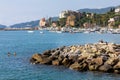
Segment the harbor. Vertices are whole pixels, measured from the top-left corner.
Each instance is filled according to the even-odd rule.
[[[60,28],[56,27],[57,28],[52,27],[48,27],[46,28],[42,28],[39,30],[45,30],[50,32],[61,33],[96,33],[103,34],[107,33],[114,34],[120,34],[120,29],[110,29],[97,27],[95,28],[87,28],[89,29],[82,28],[78,28],[64,27]]]

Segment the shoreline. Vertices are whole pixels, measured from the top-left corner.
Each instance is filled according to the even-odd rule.
[[[115,29],[99,28],[68,28],[64,27],[59,30],[56,26],[56,28],[51,27],[47,27],[47,28],[36,29],[32,28],[10,28],[0,29],[0,31],[19,31],[23,30],[27,31],[31,30],[32,31],[38,30],[43,31],[45,30],[50,32],[63,33],[97,33],[102,34],[106,33],[115,34],[120,34],[120,29],[119,28]]]
[[[61,66],[61,65],[73,70],[82,71],[98,71],[112,73],[116,73],[120,74],[120,44],[109,43],[101,41],[100,42],[92,44],[79,45],[65,46],[58,48],[50,50],[48,50],[44,52],[41,54],[35,53],[37,54],[35,54],[31,57],[30,62],[33,64],[41,64],[50,65]]]

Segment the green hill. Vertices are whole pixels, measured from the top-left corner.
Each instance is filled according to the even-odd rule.
[[[33,27],[39,26],[39,21],[41,20],[37,20],[33,21],[27,22],[15,24],[10,26],[12,28],[21,28],[28,27],[35,28]],[[58,17],[51,17],[51,20],[54,21],[58,20]]]
[[[114,7],[107,7],[107,8],[95,9],[88,9],[90,8],[80,9],[76,11],[83,12],[92,13],[103,14],[109,11],[110,11],[111,8],[116,8]]]
[[[38,26],[39,22],[39,20],[35,20],[37,21],[33,21],[21,23],[16,24],[9,26],[12,28],[18,28],[31,27],[32,28]]]

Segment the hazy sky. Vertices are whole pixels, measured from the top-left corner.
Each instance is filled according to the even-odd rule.
[[[58,16],[61,11],[64,10],[68,9],[71,10],[76,10],[84,8],[100,8],[112,6],[116,6],[120,5],[120,0],[0,0],[0,24],[9,25],[15,24],[18,23],[30,21],[35,20],[37,20],[43,17]]]

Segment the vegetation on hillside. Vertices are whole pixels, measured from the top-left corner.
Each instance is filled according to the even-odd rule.
[[[113,28],[117,28],[120,24],[120,14],[117,14],[113,11],[116,9],[112,8],[111,8],[109,12],[108,10],[108,12],[103,14],[89,13],[83,12],[80,18],[75,20],[75,27],[83,27],[85,22],[86,23],[90,24],[90,26],[97,26],[104,27],[108,27],[109,22],[108,22],[110,18],[114,18],[115,20],[114,24],[113,25],[112,24]],[[66,20],[68,18],[62,18],[58,20],[60,21],[59,22],[60,26],[65,26]]]

